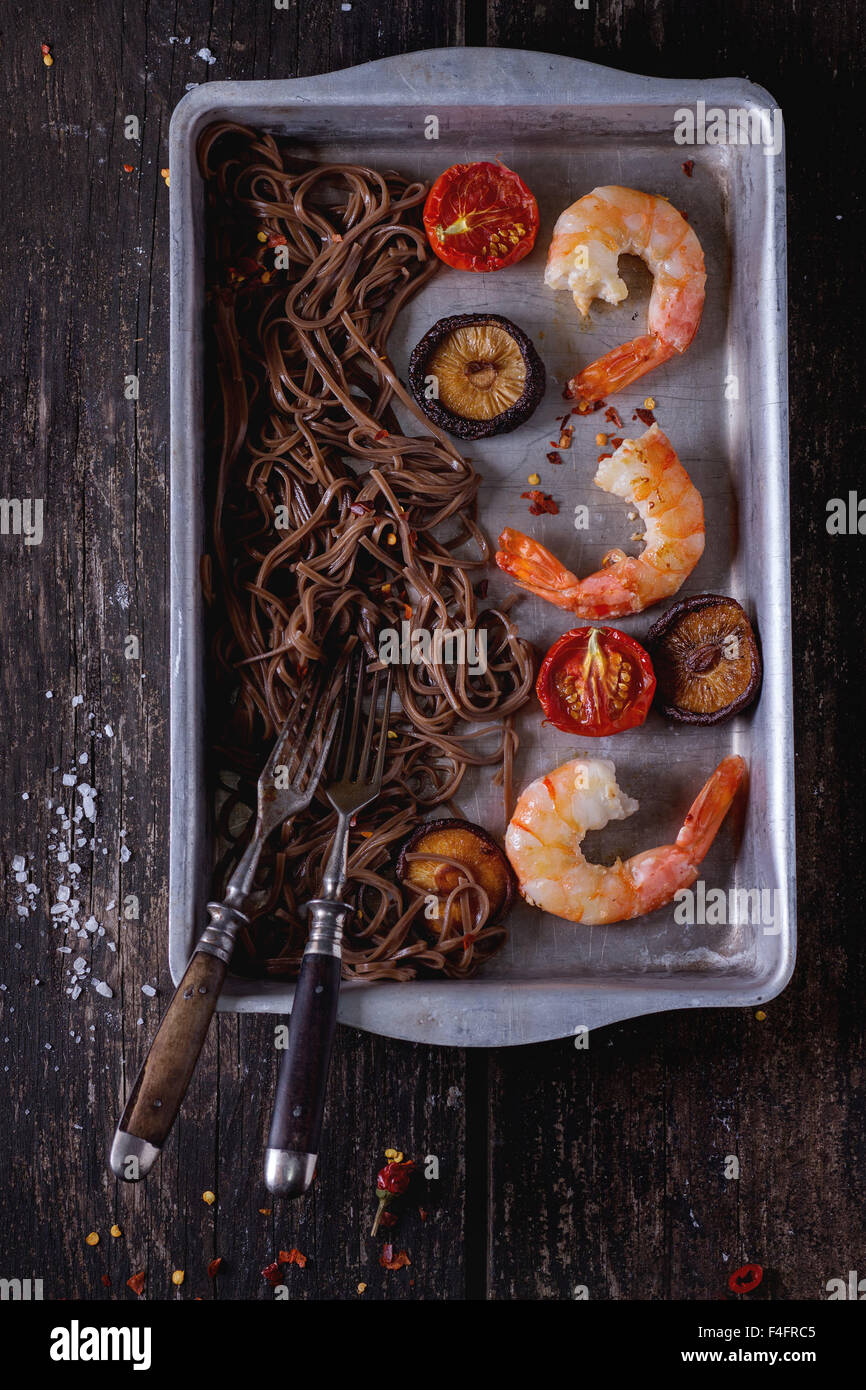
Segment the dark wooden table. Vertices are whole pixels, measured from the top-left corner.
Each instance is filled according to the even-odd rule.
[[[286,1269],[292,1298],[365,1299],[568,1299],[583,1284],[593,1299],[718,1299],[733,1268],[752,1259],[768,1271],[754,1299],[822,1297],[827,1279],[866,1265],[864,1009],[864,803],[859,733],[866,664],[858,607],[863,539],[826,534],[826,500],[862,485],[863,273],[853,236],[862,210],[862,4],[735,0],[699,6],[684,0],[592,0],[584,12],[565,1],[449,0],[257,3],[35,4],[6,5],[0,24],[2,82],[9,129],[0,144],[4,237],[2,295],[2,496],[44,498],[45,538],[39,547],[2,535],[3,868],[8,886],[3,934],[0,1276],[43,1277],[46,1297],[134,1299],[125,1279],[146,1268],[148,1297],[270,1299],[259,1270],[281,1249],[299,1248],[309,1262]],[[537,48],[661,76],[747,75],[772,91],[787,116],[790,236],[791,447],[800,949],[795,980],[759,1021],[752,1010],[667,1014],[607,1028],[580,1052],[568,1041],[490,1053],[437,1050],[341,1030],[330,1088],[328,1140],[314,1197],[272,1213],[259,1173],[275,1068],[270,1018],[222,1016],[162,1164],[145,1185],[120,1189],[105,1169],[105,1151],[124,1093],[172,988],[166,964],[168,262],[167,127],[172,109],[192,81],[302,76],[406,50],[466,44]],[[55,802],[71,803],[61,776],[80,755],[98,793],[97,852],[81,849],[80,919],[93,913],[111,937],[76,943],[113,996],[67,994],[70,963],[46,921],[58,868],[48,849]],[[386,1272],[368,1235],[375,1172],[385,1145],[439,1158],[440,1175],[408,1209],[397,1238],[412,1267]],[[12,855],[25,855],[38,906],[27,918],[18,913]],[[140,919],[114,923],[129,894],[139,899]],[[140,144],[123,138],[126,116],[139,117]],[[723,1159],[738,1155],[740,1180],[725,1181]],[[126,399],[125,378],[138,375],[139,400]],[[224,1258],[215,1284],[205,1272],[215,1254]]]

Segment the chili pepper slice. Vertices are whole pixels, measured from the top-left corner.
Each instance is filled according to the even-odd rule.
[[[456,164],[445,170],[432,186],[424,207],[423,220],[429,241],[438,257],[455,268],[477,272],[491,272],[521,261],[533,248],[539,225],[537,200],[518,175],[503,164],[483,161],[470,164]]]
[[[536,692],[548,722],[565,732],[581,736],[602,737],[641,725],[645,720],[655,692],[656,680],[649,654],[633,638],[615,628],[583,627],[568,631],[551,647],[541,666],[536,685]]]
[[[763,1274],[763,1269],[759,1264],[749,1263],[730,1273],[728,1283],[729,1289],[736,1293],[747,1293],[753,1291],[762,1282]]]

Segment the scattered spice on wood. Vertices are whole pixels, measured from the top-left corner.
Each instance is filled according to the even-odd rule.
[[[290,1251],[280,1251],[278,1257],[279,1264],[294,1264],[303,1269],[306,1265],[308,1257],[300,1252],[298,1249],[293,1247]]]
[[[101,1282],[103,1286],[107,1288],[110,1287],[111,1282],[110,1277],[106,1274],[101,1275]]]
[[[405,1267],[411,1266],[411,1262],[406,1251],[401,1250],[395,1254],[393,1244],[388,1243],[383,1246],[382,1252],[379,1257],[379,1262],[380,1266],[388,1270],[398,1270]]]
[[[126,1281],[128,1286],[136,1295],[140,1297],[143,1291],[146,1279],[146,1271],[142,1270],[134,1274]]]
[[[763,1269],[759,1264],[749,1263],[732,1272],[728,1281],[728,1288],[735,1293],[749,1293],[759,1286],[763,1278]]]
[[[261,1270],[262,1277],[265,1278],[271,1287],[275,1288],[281,1284],[282,1278],[280,1267],[276,1262],[273,1262]]]
[[[531,504],[529,508],[530,514],[536,516],[544,514],[558,515],[559,511],[558,505],[552,497],[537,490],[521,493],[521,498],[530,500]]]
[[[682,170],[687,177],[691,179],[695,165],[695,160],[687,160],[682,163]]]
[[[220,1268],[223,1261],[223,1257],[216,1257],[208,1263],[207,1270],[208,1277],[212,1279],[215,1278]]]
[[[377,1173],[376,1186],[376,1194],[379,1205],[371,1231],[371,1236],[375,1236],[383,1219],[387,1208],[395,1197],[402,1196],[406,1191],[416,1165],[413,1160],[404,1160],[401,1152],[389,1148],[386,1152],[387,1164]]]

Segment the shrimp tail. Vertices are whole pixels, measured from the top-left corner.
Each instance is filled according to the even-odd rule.
[[[702,788],[692,805],[678,834],[676,844],[688,853],[691,863],[695,866],[702,861],[712,844],[746,772],[746,762],[741,756],[733,755],[723,759]]]
[[[580,581],[543,545],[518,530],[505,528],[499,538],[499,548],[495,557],[498,567],[513,578],[519,586],[557,606],[573,611],[576,595],[580,588]]]
[[[690,887],[698,878],[698,867],[707,854],[726,815],[746,771],[744,758],[730,755],[721,762],[704,785],[691,807],[674,844],[657,847],[634,856],[627,864],[634,888],[634,902],[630,916],[638,916],[653,911],[671,901],[677,891]]]
[[[674,355],[676,349],[654,334],[649,334],[626,343],[613,349],[589,365],[569,382],[569,389],[572,396],[588,402],[595,402],[624,389],[644,375],[665,362]]]

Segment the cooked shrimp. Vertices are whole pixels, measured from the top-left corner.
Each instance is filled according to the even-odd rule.
[[[501,533],[495,562],[522,587],[556,605],[587,619],[613,618],[637,612],[675,593],[696,565],[704,549],[705,534],[702,498],[663,432],[655,424],[637,440],[625,440],[612,456],[602,459],[594,479],[595,485],[634,504],[645,524],[645,548],[634,558],[615,548],[604,557],[603,568],[582,580],[572,573],[543,545],[517,530],[507,528]]]
[[[628,920],[653,911],[670,901],[676,892],[696,882],[698,866],[708,852],[747,769],[743,758],[730,755],[719,764],[690,808],[675,843],[647,850],[609,867],[588,862],[581,853],[581,842],[588,831],[603,828],[609,821],[625,819],[638,809],[638,802],[625,795],[616,784],[614,763],[605,759],[574,759],[528,785],[520,796],[506,834],[505,847],[525,899],[542,910],[570,921],[596,925]]]
[[[584,369],[569,385],[573,395],[593,402],[626,387],[674,355],[686,351],[699,326],[704,302],[706,277],[703,252],[699,240],[684,218],[665,198],[618,186],[598,187],[565,210],[556,222],[545,272],[545,283],[554,289],[569,288],[580,313],[586,316],[594,297],[616,305],[627,297],[628,289],[618,273],[618,256],[630,253],[643,259],[654,278],[648,313],[647,334],[610,351]]]

